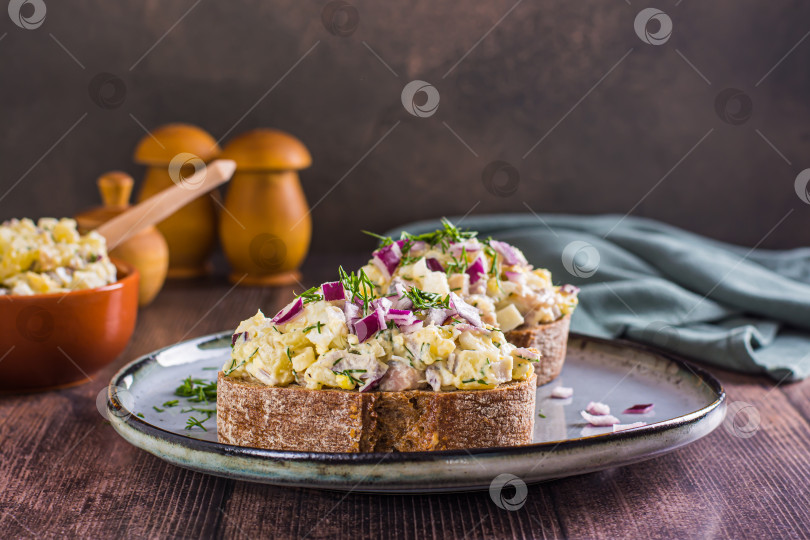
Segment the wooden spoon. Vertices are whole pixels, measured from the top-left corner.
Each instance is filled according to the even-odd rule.
[[[236,163],[232,160],[214,160],[191,176],[132,207],[94,229],[106,239],[108,250],[111,250],[148,226],[157,224],[193,200],[209,192],[230,179],[236,169]]]

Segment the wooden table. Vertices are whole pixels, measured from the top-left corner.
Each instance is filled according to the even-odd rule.
[[[272,314],[291,298],[291,289],[233,288],[222,279],[170,283],[153,304],[141,311],[134,337],[122,357],[86,384],[65,390],[29,395],[0,397],[0,537],[156,537],[387,538],[508,538],[512,537],[639,538],[689,537],[758,538],[807,537],[810,523],[810,382],[775,387],[770,380],[712,370],[725,384],[730,401],[752,403],[760,417],[759,427],[751,437],[741,439],[722,427],[695,444],[654,460],[621,468],[530,486],[526,504],[516,512],[499,509],[486,493],[421,496],[386,496],[338,493],[282,488],[223,479],[174,467],[126,443],[98,413],[95,401],[115,370],[133,358],[182,339],[232,328],[259,307]],[[338,263],[354,268],[361,259],[347,256],[311,258],[305,268],[305,286],[331,278]]]

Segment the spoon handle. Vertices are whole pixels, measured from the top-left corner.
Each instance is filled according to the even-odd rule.
[[[143,201],[101,225],[95,231],[105,237],[109,251],[145,228],[160,222],[193,200],[209,192],[229,180],[235,171],[236,165],[235,161],[222,159],[213,161],[191,176]]]

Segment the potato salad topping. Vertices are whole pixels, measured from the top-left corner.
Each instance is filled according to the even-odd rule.
[[[507,332],[523,325],[528,326],[553,322],[573,312],[578,303],[577,294],[579,289],[573,285],[553,286],[550,271],[543,269],[533,269],[521,251],[507,243],[491,239],[478,240],[475,232],[461,231],[448,221],[443,219],[443,228],[428,234],[417,235],[403,234],[399,241],[380,236],[381,245],[363,271],[380,291],[394,292],[401,287],[416,287],[426,292],[444,295],[452,292],[479,310],[482,321]]]
[[[226,376],[250,379],[271,386],[299,385],[311,389],[326,389],[396,391],[427,389],[435,391],[489,389],[514,380],[525,380],[534,373],[533,363],[541,357],[535,349],[518,348],[506,342],[503,332],[480,320],[477,310],[452,291],[440,294],[413,287],[401,287],[391,294],[380,295],[374,283],[364,271],[348,274],[341,269],[339,280],[306,291],[271,319],[260,312],[240,324],[233,336],[231,357],[222,368]]]
[[[0,294],[29,295],[64,292],[99,287],[116,281],[116,269],[109,259],[104,238],[93,231],[83,236],[78,233],[75,220],[69,219],[42,218],[36,224],[28,218],[20,220],[14,218],[0,225]]]

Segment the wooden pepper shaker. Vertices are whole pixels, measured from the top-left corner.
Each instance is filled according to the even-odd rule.
[[[139,291],[139,305],[144,306],[150,303],[162,288],[166,277],[169,258],[169,249],[165,239],[156,227],[148,227],[111,250],[109,254],[134,266],[140,274]],[[75,216],[81,233],[94,229],[129,208],[129,201],[134,181],[130,175],[119,171],[113,171],[98,177],[97,184],[104,205]]]
[[[300,277],[299,267],[307,253],[311,236],[311,221],[309,208],[301,187],[297,171],[311,165],[311,157],[305,146],[296,138],[282,131],[270,129],[256,129],[236,137],[227,144],[220,157],[235,160],[238,167],[230,182],[225,201],[225,209],[219,225],[220,240],[232,270],[228,279],[243,285],[282,285],[296,282]]]
[[[135,151],[135,162],[149,166],[138,196],[139,202],[191,176],[197,167],[201,167],[219,154],[220,148],[212,136],[196,126],[178,123],[159,127],[141,140]],[[169,245],[169,263],[168,278],[188,278],[207,274],[211,268],[209,259],[215,245],[217,213],[213,197],[205,196],[194,200],[157,225]]]

